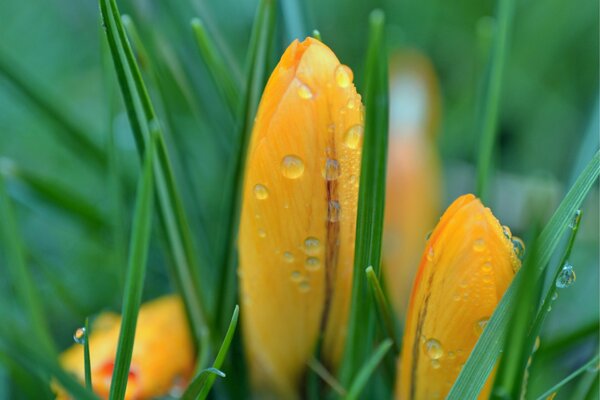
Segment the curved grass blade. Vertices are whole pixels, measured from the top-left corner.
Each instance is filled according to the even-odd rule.
[[[236,294],[236,278],[235,271],[237,264],[237,235],[241,210],[241,194],[243,183],[246,152],[252,129],[252,122],[256,113],[262,92],[266,82],[270,46],[273,39],[275,23],[275,0],[260,0],[249,45],[247,78],[244,98],[241,109],[239,131],[234,148],[234,158],[229,182],[223,197],[223,223],[224,231],[221,237],[222,246],[222,272],[220,277],[217,307],[217,317],[221,317],[218,326],[220,331],[224,331],[226,326],[225,310],[230,310],[235,302]]]
[[[487,73],[485,77],[481,98],[479,102],[482,106],[476,120],[476,131],[480,136],[480,142],[477,151],[478,158],[477,171],[476,193],[483,200],[487,199],[487,194],[492,162],[493,150],[496,135],[501,94],[503,74],[506,62],[506,56],[513,17],[514,5],[515,0],[497,0],[497,28],[492,47]]]
[[[145,147],[150,139],[150,124],[156,132],[156,156],[154,160],[155,188],[158,201],[158,209],[162,225],[167,237],[171,257],[175,266],[174,276],[182,296],[195,338],[200,348],[202,361],[207,359],[209,347],[209,330],[207,324],[207,315],[204,305],[205,295],[198,276],[198,265],[189,226],[173,173],[158,121],[122,24],[115,0],[99,0],[102,17],[121,90],[140,156],[144,154]],[[209,263],[207,254],[200,257],[204,262]]]
[[[348,391],[348,395],[344,398],[348,400],[353,400],[358,399],[361,392],[366,385],[368,380],[391,347],[392,347],[393,343],[391,339],[386,339],[379,345],[363,367],[359,370],[353,382]]]
[[[234,81],[232,76],[228,71],[230,70],[221,54],[219,52],[217,47],[208,33],[202,21],[198,18],[193,18],[190,23],[193,31],[195,40],[202,58],[211,74],[214,82],[233,115],[237,113],[239,102],[239,83]]]
[[[394,345],[393,348],[396,355],[400,354],[400,344],[399,335],[396,333],[395,326],[391,310],[378,278],[372,266],[369,266],[365,271],[375,302],[380,319],[389,338],[392,339]]]
[[[90,356],[89,337],[91,333],[89,329],[89,318],[86,317],[84,325],[85,333],[83,347],[84,345],[84,367],[85,385],[88,390],[92,390],[91,362]]]
[[[31,339],[37,343],[43,353],[53,357],[56,353],[56,348],[51,336],[48,323],[34,283],[26,264],[25,248],[19,232],[11,203],[5,185],[4,176],[0,173],[0,227],[5,245],[7,269],[15,286],[16,293],[19,301],[24,308],[29,326],[28,330],[31,334]]]
[[[522,278],[519,272],[515,277],[496,309],[448,395],[447,400],[459,400],[467,398],[476,398],[493,368],[502,348],[502,341],[508,330],[509,314],[516,301],[515,290]],[[600,174],[600,153],[596,152],[571,189],[567,194],[538,238],[539,252],[535,264],[535,268],[538,280],[543,273],[547,264],[574,215]]]
[[[559,390],[568,383],[581,374],[587,371],[591,368],[596,368],[600,359],[600,355],[596,354],[595,356],[582,366],[578,369],[552,387],[542,394],[536,397],[537,400],[542,400],[546,399],[555,392]],[[597,395],[598,393],[597,389],[593,394]],[[596,369],[596,374],[598,370]]]
[[[0,54],[0,74],[4,76],[33,104],[50,120],[59,128],[53,131],[58,135],[63,142],[72,148],[74,154],[78,155],[99,167],[105,167],[107,159],[106,155],[101,148],[88,137],[84,130],[79,128],[77,124],[71,120],[71,117],[57,106],[61,102],[54,101],[55,97],[51,95],[38,83],[34,83],[34,80],[26,74],[21,66],[17,66],[13,61],[9,60],[7,54]]]
[[[372,352],[375,325],[372,301],[367,291],[367,284],[364,274],[365,267],[372,266],[376,275],[380,275],[380,269],[386,174],[388,125],[388,108],[387,55],[384,40],[384,30],[385,18],[382,10],[376,10],[371,13],[369,21],[370,25],[365,98],[366,110],[358,204],[354,268],[348,332],[340,374],[341,383],[346,387],[353,381],[365,361]]]
[[[330,387],[334,390],[336,394],[343,397],[347,395],[347,391],[317,358],[313,357],[306,363],[310,369]],[[318,391],[318,387],[317,392],[313,398],[319,398]]]
[[[200,373],[192,382],[184,394],[181,400],[194,399],[205,399],[207,396],[217,376],[225,377],[225,374],[219,370],[223,364],[237,327],[239,312],[239,306],[236,305],[225,337],[218,352],[215,360],[211,368],[200,372]],[[208,371],[213,373],[207,374],[204,373]]]
[[[110,391],[110,399],[121,400],[125,398],[125,394],[132,355],[138,314],[141,302],[145,276],[153,213],[153,185],[154,141],[152,141],[146,152],[146,158],[144,162],[143,174],[140,176],[133,222],[123,304],[122,309],[122,319],[115,362]]]

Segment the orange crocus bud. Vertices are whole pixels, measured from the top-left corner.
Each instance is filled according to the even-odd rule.
[[[308,361],[314,353],[318,339],[322,337],[322,356],[329,367],[334,370],[341,356],[346,334],[352,276],[357,205],[363,129],[363,107],[352,81],[352,70],[340,63],[329,47],[314,39],[308,38],[302,42],[294,41],[285,52],[270,78],[262,97],[248,150],[239,236],[239,250],[243,327],[253,386],[262,395],[270,394],[280,398],[295,398]]]
[[[386,206],[384,226],[383,269],[386,279],[387,291],[393,306],[400,319],[404,319],[410,290],[426,236],[434,226],[440,210],[441,191],[439,159],[434,139],[438,126],[440,102],[439,90],[435,72],[429,60],[422,54],[413,50],[402,52],[392,57],[390,64],[390,123],[387,177]]]
[[[460,197],[447,209],[429,239],[418,270],[410,300],[398,375],[396,399],[426,399],[445,398],[490,317],[520,266],[520,261],[515,252],[508,229],[503,228],[488,208],[484,207],[475,196],[468,194]],[[487,398],[493,378],[491,376],[481,394],[482,398]]]
[[[194,369],[194,348],[182,302],[178,296],[166,296],[142,305],[139,312],[131,364],[125,399],[148,399],[167,394],[172,388],[185,385]],[[108,398],[117,348],[121,319],[118,315],[111,313],[103,313],[95,319],[89,338],[91,371],[94,392],[102,398]],[[75,344],[60,355],[60,362],[65,370],[72,373],[83,383],[84,379],[83,345]],[[57,399],[69,399],[68,395],[61,388],[57,388]]]

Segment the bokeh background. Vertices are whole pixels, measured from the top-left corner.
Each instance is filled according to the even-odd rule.
[[[97,2],[90,0],[0,0],[0,172],[6,174],[27,249],[28,260],[56,339],[62,349],[72,343],[72,333],[88,314],[120,309],[125,253],[139,161],[104,41]],[[517,1],[503,84],[491,198],[489,204],[496,215],[519,235],[528,230],[528,200],[541,197],[552,212],[580,170],[598,148],[598,2],[594,0],[548,0],[544,2]],[[210,252],[218,235],[224,182],[230,163],[236,122],[216,88],[194,42],[189,21],[200,17],[226,57],[234,81],[241,83],[247,47],[257,2],[226,0],[120,0],[118,5],[136,24],[149,58],[141,60],[158,111],[167,127],[169,147],[198,248]],[[441,123],[435,139],[442,158],[444,206],[460,194],[473,191],[478,140],[475,124],[479,92],[494,29],[494,1],[317,1],[302,2],[281,1],[272,65],[293,37],[304,37],[317,28],[341,61],[354,69],[356,85],[362,90],[368,14],[375,6],[385,10],[388,23],[387,39],[391,52],[413,47],[429,57],[439,79],[441,95]],[[592,354],[596,345],[599,313],[598,194],[597,184],[585,202],[582,228],[572,256],[578,280],[573,287],[560,293],[543,331],[541,354],[533,363],[530,392],[536,393],[559,380]],[[69,133],[45,114],[15,82],[15,77],[30,87],[101,148],[116,147],[121,181],[68,141]],[[147,299],[173,290],[168,283],[164,246],[159,232],[155,231],[144,295]],[[19,322],[20,308],[12,299],[13,284],[6,277],[5,260],[0,246],[0,297],[13,305],[11,315],[0,315],[1,324]],[[16,385],[8,367],[0,361],[0,398],[27,398],[31,395]],[[214,265],[202,265],[206,288],[214,286]],[[566,341],[569,351],[556,351]]]

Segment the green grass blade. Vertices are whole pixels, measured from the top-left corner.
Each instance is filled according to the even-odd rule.
[[[216,378],[216,376],[222,377],[222,378],[226,377],[226,374],[219,370],[211,367],[201,370],[196,376],[190,384],[182,396],[180,400],[195,400],[199,398],[199,393],[202,389],[206,385],[209,378],[210,377]]]
[[[241,197],[247,148],[253,126],[252,122],[256,113],[262,92],[266,82],[269,52],[274,32],[275,0],[260,0],[249,45],[248,69],[244,100],[241,109],[239,131],[234,148],[234,156],[229,183],[223,198],[224,203],[222,224],[224,230],[221,236],[222,246],[222,270],[219,283],[220,283],[217,317],[221,318],[218,326],[220,331],[224,331],[226,326],[226,310],[233,308],[237,292],[236,288],[237,244],[237,236],[241,207]]]
[[[34,105],[50,120],[59,128],[53,131],[59,136],[61,141],[70,146],[74,154],[79,155],[97,166],[104,167],[106,163],[106,156],[101,147],[92,141],[85,132],[76,123],[72,121],[71,117],[56,105],[61,103],[55,100],[55,96],[50,95],[42,86],[24,72],[23,68],[17,65],[4,54],[0,53],[0,75],[4,76]]]
[[[382,11],[376,10],[370,14],[370,29],[366,71],[366,90],[365,94],[366,116],[362,154],[356,233],[354,268],[348,332],[340,374],[341,383],[346,387],[352,382],[365,361],[371,353],[374,339],[374,324],[373,303],[367,291],[367,281],[364,275],[365,268],[372,266],[376,275],[380,274],[381,251],[385,194],[388,126],[388,113],[387,52],[384,42],[384,30],[385,18]]]
[[[218,370],[220,369],[224,362],[237,327],[239,312],[239,306],[236,304],[228,329],[212,366],[213,369]],[[210,374],[206,379],[205,383],[198,392],[197,398],[202,400],[206,398],[216,378],[216,374]]]
[[[218,48],[207,31],[202,21],[198,18],[194,18],[191,22],[191,26],[194,34],[194,38],[201,56],[211,74],[211,76],[219,91],[233,115],[237,113],[239,102],[239,83],[234,81],[233,76],[229,73],[230,69],[221,54],[219,53]]]
[[[595,356],[583,365],[578,369],[562,380],[542,394],[536,397],[537,400],[543,400],[548,398],[552,393],[556,392],[575,378],[583,373],[587,371],[591,368],[595,368],[598,364],[600,357],[597,353]],[[597,387],[596,391],[592,393],[596,395],[598,394]]]
[[[599,396],[597,395],[600,391],[600,373],[596,370],[595,377],[591,385],[584,400],[597,400]]]
[[[124,400],[133,349],[138,314],[141,302],[145,276],[153,213],[153,181],[154,143],[151,143],[146,153],[146,158],[138,189],[130,243],[129,257],[122,311],[122,318],[115,362],[110,391],[110,399]]]
[[[139,154],[143,155],[147,143],[150,139],[149,124],[155,128],[157,137],[155,163],[154,161],[155,186],[161,222],[167,237],[170,253],[175,265],[174,275],[188,314],[193,332],[203,354],[202,359],[206,359],[210,332],[207,325],[207,314],[203,300],[205,296],[198,275],[199,269],[190,229],[181,198],[176,183],[160,127],[131,48],[124,31],[115,0],[99,0],[102,15],[108,41],[124,101],[135,138]],[[203,255],[201,259],[208,264],[208,255]]]
[[[502,340],[508,330],[509,313],[516,301],[515,290],[521,278],[521,273],[518,273],[495,310],[486,327],[449,393],[447,399],[452,400],[459,400],[467,398],[476,398],[493,368],[502,348]],[[600,173],[600,153],[596,152],[571,189],[567,194],[538,238],[539,252],[536,259],[535,268],[538,278],[542,275],[548,262],[577,210],[580,206]]]
[[[366,270],[366,274],[375,302],[380,319],[389,338],[392,339],[394,345],[393,348],[396,355],[400,354],[400,344],[399,335],[396,333],[395,326],[390,306],[386,298],[378,278],[372,266],[369,266]]]
[[[48,323],[34,283],[26,264],[25,248],[20,235],[10,199],[7,192],[3,175],[0,173],[0,227],[5,245],[7,269],[14,284],[18,300],[24,308],[29,326],[28,331],[32,339],[39,343],[40,349],[49,355],[53,355],[57,352],[50,333]]]
[[[488,184],[491,173],[492,158],[497,128],[503,76],[506,60],[506,56],[513,17],[514,5],[514,0],[497,0],[497,26],[487,71],[480,101],[481,108],[476,121],[476,132],[480,140],[478,154],[476,192],[482,200],[487,199]]]
[[[347,395],[347,391],[327,369],[317,358],[313,357],[307,362],[307,366],[320,378],[339,395],[343,397]],[[314,398],[318,399],[319,397],[318,387],[316,387],[316,392],[313,397]]]
[[[392,339],[386,339],[379,345],[363,367],[358,372],[353,382],[348,391],[348,395],[344,398],[348,400],[353,400],[358,399],[361,392],[365,387],[369,378],[373,373],[393,344]]]
[[[86,317],[84,325],[85,333],[83,347],[84,345],[84,367],[85,385],[88,390],[92,390],[91,362],[90,353],[89,341],[89,337],[91,333],[89,329],[89,318]]]

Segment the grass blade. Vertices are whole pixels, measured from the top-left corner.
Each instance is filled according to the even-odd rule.
[[[201,370],[190,384],[183,395],[182,394],[181,400],[194,400],[199,398],[199,393],[207,384],[209,377],[214,377],[218,376],[223,378],[226,377],[226,374],[219,370],[211,367]]]
[[[346,388],[354,380],[360,368],[371,353],[374,339],[374,321],[372,309],[373,305],[367,290],[367,283],[364,274],[365,267],[372,266],[376,275],[380,274],[381,251],[385,194],[388,126],[388,104],[387,57],[384,42],[384,13],[377,9],[370,14],[370,31],[367,61],[366,91],[365,95],[366,117],[362,155],[356,232],[354,268],[348,332],[340,375],[341,382]]]
[[[481,336],[449,393],[447,399],[452,400],[458,400],[477,397],[494,366],[502,346],[502,339],[508,330],[509,313],[516,301],[515,290],[519,283],[522,274],[518,273],[494,312]],[[538,279],[542,274],[567,227],[600,173],[600,153],[596,152],[571,189],[567,194],[538,238],[539,248],[538,258],[536,258],[535,267]]]
[[[171,256],[175,266],[174,275],[188,314],[194,336],[202,352],[201,361],[206,360],[210,332],[207,325],[207,314],[204,308],[204,294],[198,275],[199,270],[190,230],[179,191],[177,187],[158,121],[122,24],[115,0],[99,0],[101,12],[117,76],[135,138],[139,154],[143,156],[145,147],[150,139],[150,124],[156,132],[156,156],[154,160],[155,188],[158,201],[158,209],[162,225],[167,237]],[[205,254],[201,259],[208,264],[208,258]]]
[[[230,70],[221,54],[219,53],[218,48],[212,40],[200,18],[194,18],[191,22],[191,26],[193,31],[195,40],[201,56],[210,72],[214,82],[233,115],[237,113],[239,102],[239,83],[234,81],[231,74],[227,72]]]
[[[92,141],[87,135],[84,130],[79,128],[77,124],[71,120],[70,116],[58,107],[59,102],[42,88],[42,86],[25,73],[22,67],[16,65],[13,61],[9,60],[6,54],[0,54],[0,74],[5,76],[16,88],[50,120],[60,129],[53,130],[64,143],[72,148],[74,154],[79,155],[97,166],[102,167],[106,165],[106,156],[101,147]]]
[[[346,398],[348,400],[353,400],[358,399],[361,392],[366,385],[369,378],[373,373],[381,361],[392,346],[393,344],[392,339],[386,339],[380,344],[366,363],[358,372],[355,379],[349,389]]]
[[[219,370],[224,362],[234,335],[237,327],[239,312],[239,306],[236,305],[224,339],[223,340],[212,367],[207,370],[218,371],[218,373],[212,373],[207,375],[199,374],[190,385],[182,399],[205,399],[207,396],[217,376],[225,377],[225,374]],[[197,380],[202,380],[202,385],[200,382],[196,383]]]
[[[372,266],[369,266],[366,270],[367,277],[375,302],[377,306],[377,310],[385,330],[390,339],[392,339],[394,345],[393,348],[396,355],[400,354],[400,344],[399,335],[396,333],[394,321],[390,307],[376,274]]]
[[[479,102],[481,109],[477,116],[476,125],[476,131],[480,138],[479,147],[477,151],[478,158],[476,192],[478,196],[483,200],[487,199],[488,183],[490,177],[493,152],[497,127],[502,85],[503,73],[505,67],[509,36],[513,20],[514,0],[497,0],[497,28],[493,43],[481,98]]]
[[[335,393],[343,397],[347,395],[347,391],[317,358],[313,357],[306,363],[310,369],[330,387],[335,391]],[[317,387],[317,393],[312,397],[319,399],[318,389]]]
[[[565,378],[542,394],[536,397],[537,400],[542,400],[548,398],[552,393],[556,392],[572,380],[584,372],[592,368],[596,367],[600,359],[600,355],[596,354],[595,356],[582,366],[578,369]],[[597,389],[591,394],[597,395],[598,393]]]
[[[115,362],[110,391],[110,399],[124,400],[133,349],[138,314],[141,303],[146,268],[152,221],[153,209],[153,177],[154,141],[147,149],[143,172],[140,178],[137,195],[130,245],[129,257],[122,311],[122,319]]]
[[[229,183],[223,198],[224,205],[223,221],[224,231],[221,237],[222,245],[222,272],[220,278],[220,284],[217,317],[221,317],[218,326],[220,331],[224,331],[226,324],[225,311],[233,308],[237,292],[235,271],[237,264],[237,235],[241,209],[241,197],[247,148],[252,129],[252,122],[256,113],[262,92],[266,82],[269,51],[273,38],[274,26],[275,0],[261,0],[255,20],[249,46],[248,67],[247,79],[244,98],[241,110],[239,131],[234,148],[234,156]]]
[[[56,354],[56,349],[50,333],[48,323],[34,283],[26,264],[25,248],[20,235],[9,197],[7,192],[3,175],[0,174],[0,227],[6,247],[6,262],[11,279],[15,286],[16,293],[19,301],[25,310],[28,325],[28,334],[40,347],[43,352],[52,356]]]
[[[89,341],[89,337],[91,333],[89,329],[89,318],[86,317],[84,325],[85,333],[83,347],[84,345],[84,367],[85,385],[87,389],[91,391],[93,386],[92,387],[91,364],[90,352]]]

